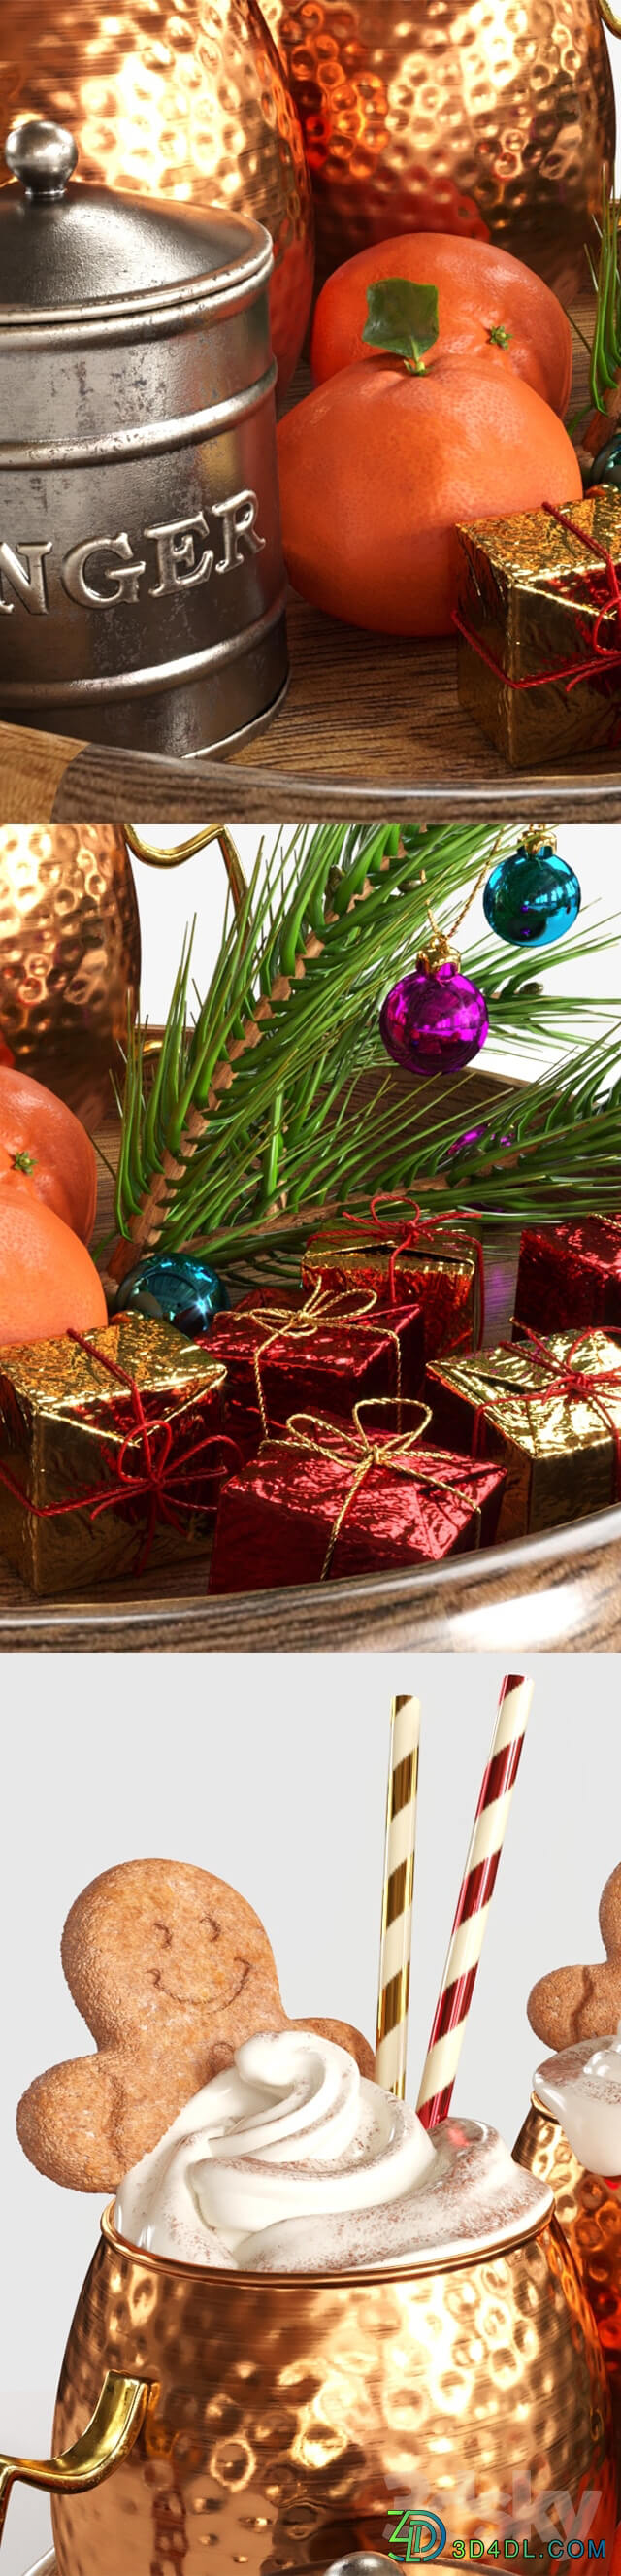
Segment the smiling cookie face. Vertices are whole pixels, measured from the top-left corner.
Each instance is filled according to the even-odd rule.
[[[528,1999],[528,2017],[532,2030],[555,2051],[565,2050],[580,2041],[601,2037],[615,2031],[621,2019],[621,1865],[617,1865],[604,1887],[599,1910],[599,1925],[606,1958],[592,1966],[572,1966],[552,1972],[538,1981]]]
[[[74,2188],[102,2192],[114,2191],[121,2176],[157,2143],[182,2108],[255,2032],[287,2028],[272,1949],[260,1921],[242,1896],[210,1873],[181,1863],[145,1859],[109,1869],[82,1892],[69,1913],[62,1940],[62,1961],[72,1996],[96,2043],[96,2053],[54,2067],[36,2079],[21,2099],[17,2117],[18,2135],[29,2159],[49,2177]],[[351,2049],[364,2073],[373,2073],[369,2044],[346,2025],[321,2022],[321,2029]]]

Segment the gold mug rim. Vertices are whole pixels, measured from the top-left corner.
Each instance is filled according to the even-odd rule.
[[[138,2247],[123,2237],[113,2224],[114,2201],[109,2202],[100,2217],[100,2233],[113,2252],[122,2253],[160,2275],[209,2283],[210,2287],[254,2289],[263,2284],[270,2294],[278,2290],[303,2296],[307,2288],[327,2291],[341,2287],[395,2285],[429,2278],[439,2272],[474,2269],[484,2260],[507,2257],[523,2245],[544,2235],[554,2223],[555,2201],[552,2186],[541,2183],[550,2204],[512,2234],[499,2240],[494,2230],[475,2245],[452,2251],[441,2246],[398,2266],[377,2265],[330,2272],[264,2272],[195,2264]]]

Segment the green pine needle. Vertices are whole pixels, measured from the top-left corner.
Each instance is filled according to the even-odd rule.
[[[460,941],[463,967],[486,994],[493,1048],[535,1060],[554,1047],[555,1069],[502,1089],[484,1110],[469,1111],[463,1078],[399,1089],[378,1038],[378,1010],[387,991],[429,942],[425,897],[448,935],[483,867],[510,850],[516,837],[462,827],[421,831],[326,824],[283,831],[263,873],[260,852],[245,905],[226,925],[208,991],[189,1027],[193,931],[187,933],[156,1067],[137,1021],[129,1027],[116,1200],[118,1234],[170,1252],[192,1244],[229,1268],[252,1258],[291,1268],[309,1227],[326,1207],[364,1210],[378,1189],[411,1193],[433,1211],[475,1208],[513,1223],[619,1206],[621,1141],[620,1004],[577,1002],[553,991],[555,966],[612,950],[621,928],[615,921],[591,929],[584,917],[570,939],[528,953],[487,937],[466,953],[467,923]],[[484,1132],[467,1151],[450,1152],[474,1119]],[[166,1191],[154,1213],[149,1193],[164,1182]]]
[[[604,169],[602,180],[602,211],[597,269],[589,249],[587,256],[596,298],[596,308],[592,344],[589,382],[591,398],[596,409],[603,413],[606,408],[605,395],[618,384],[621,367],[621,284],[619,250],[619,230],[621,210],[610,187],[608,171]]]

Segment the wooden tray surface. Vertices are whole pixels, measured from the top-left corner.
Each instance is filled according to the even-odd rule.
[[[619,1506],[562,1530],[451,1560],[443,1567],[263,1593],[246,1595],[207,1596],[208,1560],[159,1571],[159,1575],[101,1586],[95,1599],[77,1596],[40,1603],[0,1558],[0,1651],[215,1651],[234,1652],[386,1650],[411,1646],[431,1651],[621,1649],[621,1510]],[[485,1224],[486,1304],[485,1342],[490,1347],[510,1332],[520,1231],[490,1222]],[[506,1086],[477,1073],[464,1077],[464,1124],[483,1101]],[[97,1232],[108,1231],[112,1214],[112,1182],[102,1162]],[[105,1128],[100,1140],[108,1165],[113,1162],[118,1130]],[[407,1077],[394,1073],[395,1107],[407,1089]]]
[[[621,761],[609,753],[578,755],[572,766],[512,772],[458,706],[455,644],[375,637],[321,616],[291,592],[288,608],[292,684],[274,723],[227,760],[221,755],[184,764],[120,750],[77,745],[17,729],[0,728],[0,822],[106,821],[131,813],[140,821],[199,822],[209,815],[257,821],[301,819],[345,812],[363,820],[377,812],[399,818],[457,820],[471,813],[482,820],[524,821],[545,811],[551,821],[621,819]],[[586,402],[588,365],[585,349],[575,333],[575,373],[571,414]],[[296,377],[289,400],[299,400],[311,381],[304,367]],[[592,311],[587,298],[575,311],[576,323],[588,333]]]

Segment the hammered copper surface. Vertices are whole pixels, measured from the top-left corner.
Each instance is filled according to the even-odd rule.
[[[608,2544],[616,2520],[609,2407],[601,2348],[567,2247],[553,2224],[509,2252],[436,2273],[342,2280],[260,2277],[171,2266],[119,2244],[106,2223],[71,2328],[56,2409],[54,2441],[59,2448],[74,2439],[90,2414],[106,2366],[158,2380],[158,2391],[133,2453],[102,2487],[85,2496],[54,2500],[52,2523],[61,2576],[201,2576],[207,2550],[218,2550],[218,2566],[246,2566],[252,2575],[326,2564],[351,2548],[384,2548],[388,2509],[423,2481],[423,2502],[434,2501],[451,2529],[467,2535],[477,2527],[477,2496],[528,2471],[535,2496],[565,2489],[576,2507],[586,2487],[599,2491],[598,2525]]]
[[[604,2351],[612,2397],[613,2419],[621,2479],[621,2191],[615,2192],[603,2178],[584,2171],[559,2124],[532,2104],[514,2149],[516,2160],[550,2185],[554,2191],[557,2216],[569,2243],[595,2318]]]
[[[602,161],[614,166],[615,121],[612,76],[596,0],[264,0],[265,14],[278,39],[299,108],[316,198],[318,279],[368,243],[408,229],[474,230],[476,211],[494,239],[522,257],[566,296],[585,280],[584,241],[600,203]]]
[[[43,1081],[90,1124],[113,1108],[111,1069],[120,1070],[119,1046],[126,1040],[128,989],[138,990],[140,978],[140,929],[133,878],[122,832],[111,826],[66,825],[47,828],[5,827],[0,832],[0,1029],[22,1070]]]
[[[117,0],[111,9],[88,0],[13,0],[0,8],[0,148],[12,124],[33,114],[58,120],[72,130],[79,146],[79,178],[114,188],[205,205],[219,203],[262,220],[273,237],[275,268],[271,291],[272,340],[284,389],[301,350],[310,306],[313,271],[312,201],[300,127],[282,66],[256,0],[174,0]]]

